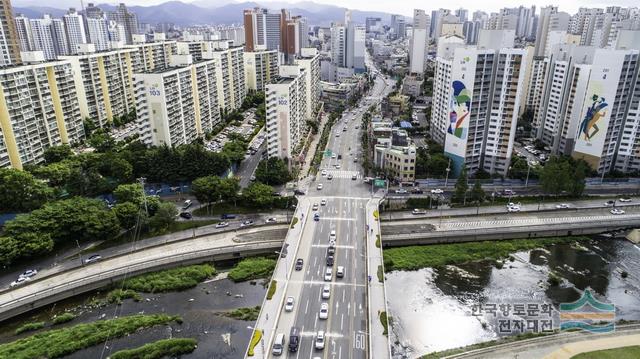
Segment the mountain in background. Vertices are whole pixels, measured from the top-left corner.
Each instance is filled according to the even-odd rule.
[[[243,9],[248,9],[258,6],[276,10],[284,7],[288,9],[292,15],[300,15],[307,18],[309,25],[329,26],[332,21],[343,21],[345,8],[311,2],[287,3],[277,3],[271,2],[261,5],[257,2],[244,2],[214,1],[201,0],[191,3],[186,3],[178,1],[170,1],[158,5],[144,6],[127,6],[130,10],[137,14],[139,22],[154,24],[165,22],[183,26],[199,24],[242,24]],[[23,0],[14,2],[14,13],[22,13],[26,16],[32,18],[41,17],[44,13],[48,13],[55,17],[60,17],[66,12],[67,8],[62,8],[65,4],[69,4],[79,10],[79,1],[56,1],[55,8],[34,5],[32,0]],[[364,24],[366,17],[380,17],[385,22],[390,22],[390,14],[381,12],[353,10],[352,15],[353,21]],[[105,11],[115,10],[115,5],[99,4],[98,6]]]

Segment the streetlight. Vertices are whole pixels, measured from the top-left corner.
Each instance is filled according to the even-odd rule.
[[[529,163],[529,161],[527,161],[528,168],[526,178],[525,185],[525,189],[528,185],[528,183],[530,171],[531,167]]]
[[[446,169],[446,171],[445,186],[444,184],[445,189],[445,191],[447,186],[449,173],[451,169],[450,166],[451,159],[449,159],[448,166]]]

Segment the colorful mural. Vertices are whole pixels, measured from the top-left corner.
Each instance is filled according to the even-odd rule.
[[[580,125],[580,136],[586,141],[590,142],[593,137],[600,131],[599,121],[606,116],[606,110],[605,110],[608,105],[605,101],[605,98],[594,94],[592,97],[592,104],[587,110],[586,114]]]
[[[467,133],[467,127],[463,125],[465,119],[469,114],[471,95],[470,91],[466,87],[463,82],[457,80],[452,82],[453,93],[451,97],[449,119],[450,117],[450,123],[447,132],[461,139],[466,139]]]

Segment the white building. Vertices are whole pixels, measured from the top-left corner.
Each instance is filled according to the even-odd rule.
[[[67,37],[69,44],[69,51],[71,55],[77,54],[78,50],[78,44],[87,44],[87,36],[85,31],[84,20],[83,16],[81,14],[77,13],[75,9],[71,8],[63,17],[62,19],[64,22],[67,33]]]
[[[305,93],[306,91],[305,100],[306,107],[305,112],[305,118],[308,120],[314,120],[317,114],[321,90],[320,77],[320,56],[316,48],[303,48],[299,57],[294,61],[298,66],[304,70]]]
[[[54,60],[57,58],[53,38],[51,18],[47,15],[41,19],[29,19],[33,41],[33,50],[38,51],[42,51],[46,60]]]
[[[60,19],[51,19],[51,29],[54,45],[55,52],[57,56],[61,56],[70,55],[69,42],[67,36],[67,32],[65,27],[65,23]]]
[[[18,37],[20,41],[20,47],[21,51],[34,51],[34,46],[30,23],[29,18],[28,18],[21,14],[15,17],[15,21]]]
[[[304,76],[300,74],[293,77],[282,77],[275,83],[266,85],[266,110],[267,152],[269,157],[275,157],[292,160],[297,155],[296,150],[299,150],[305,131],[305,85]]]
[[[424,70],[426,56],[427,42],[429,41],[428,34],[428,26],[430,23],[429,17],[424,10],[414,9],[414,15],[412,33],[409,48],[409,58],[410,72],[416,74],[422,74]]]
[[[95,45],[96,51],[105,51],[110,49],[110,44],[108,26],[107,21],[103,18],[91,18],[89,17],[86,19],[87,23],[87,28],[90,42]]]
[[[278,50],[263,50],[265,51],[245,52],[243,53],[245,76],[246,86],[248,90],[260,91],[264,91],[266,84],[270,83],[276,79],[278,75]]]

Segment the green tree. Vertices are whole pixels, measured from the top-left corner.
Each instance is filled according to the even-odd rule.
[[[233,140],[226,143],[223,147],[222,152],[232,163],[236,163],[241,161],[244,159],[244,155],[247,147],[244,141],[238,140]]]
[[[525,158],[521,158],[517,156],[512,156],[511,160],[511,164],[509,170],[509,177],[515,179],[519,179],[523,180],[526,179],[527,173],[529,170],[529,164]]]
[[[133,183],[131,184],[123,184],[118,186],[113,192],[113,194],[117,203],[123,203],[128,202],[133,203],[136,207],[140,208],[141,205],[143,205],[144,197],[143,189],[141,184],[137,183]]]
[[[30,173],[14,169],[6,168],[0,170],[0,213],[19,212],[26,212],[37,208],[53,198],[53,189],[49,187],[42,181],[36,178]]]
[[[578,197],[582,195],[586,185],[585,182],[586,177],[589,171],[589,167],[587,163],[583,160],[579,160],[574,162],[573,167],[574,167],[570,190],[569,191],[573,197]]]
[[[89,145],[93,147],[97,152],[105,152],[113,150],[116,144],[115,140],[104,130],[96,130],[91,136],[88,141]]]
[[[141,210],[139,206],[131,202],[122,202],[124,203],[119,203],[114,206],[113,210],[120,224],[120,227],[126,230],[133,228],[137,224],[144,224],[146,217],[146,213]]]
[[[265,184],[274,185],[280,185],[284,184],[289,181],[291,177],[286,164],[283,160],[276,157],[270,157],[269,159],[260,161],[256,169],[255,174],[256,180]]]
[[[171,203],[166,202],[162,202],[158,208],[155,214],[150,218],[149,223],[150,228],[155,232],[162,232],[167,230],[170,225],[174,223],[177,215],[178,215],[178,211],[175,205]]]
[[[456,182],[454,192],[454,200],[459,203],[465,201],[467,190],[468,192],[468,185],[467,172],[466,168],[463,168]]]
[[[68,161],[64,161],[62,162],[56,162],[46,165],[41,166],[37,166],[31,171],[35,177],[48,182],[50,186],[59,187],[65,186],[68,182],[72,174],[72,167]]]
[[[570,164],[565,160],[556,156],[552,156],[545,165],[540,174],[540,183],[543,190],[546,193],[557,195],[570,188],[571,178],[573,171]]]
[[[480,181],[476,180],[470,194],[473,201],[479,203],[483,202],[486,196],[484,191],[482,188]]]
[[[43,154],[46,163],[49,164],[53,163],[60,162],[68,158],[73,156],[73,152],[70,146],[66,145],[61,145],[59,146],[53,146],[46,148]]]
[[[208,176],[204,177],[196,178],[192,183],[191,188],[191,192],[196,198],[200,203],[206,203],[208,208],[213,203],[219,201],[221,195],[219,190],[221,186],[221,179],[216,176]]]
[[[442,177],[446,175],[446,170],[449,165],[449,159],[441,153],[437,153],[430,156],[429,161],[428,159],[427,166],[428,174],[433,177]]]
[[[247,188],[243,192],[243,197],[245,202],[254,207],[259,208],[266,208],[272,203],[273,199],[273,187],[262,183],[257,182],[252,184]]]
[[[53,249],[54,243],[51,239],[50,235],[29,232],[27,233],[23,233],[16,236],[10,236],[0,237],[0,264],[4,266],[8,266],[15,262],[18,259],[26,258],[47,253]]]
[[[222,180],[221,181],[218,190],[221,199],[227,202],[235,201],[238,197],[238,193],[240,189],[239,179],[235,178],[227,178]]]

